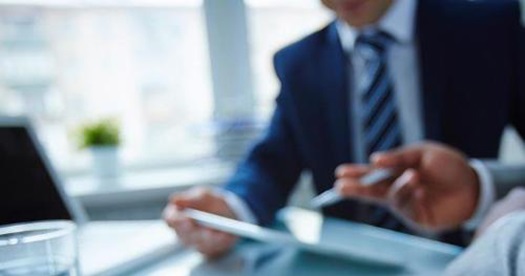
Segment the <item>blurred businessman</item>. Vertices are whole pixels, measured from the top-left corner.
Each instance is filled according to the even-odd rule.
[[[220,255],[233,245],[235,237],[200,227],[179,212],[183,208],[192,207],[263,225],[272,221],[277,210],[283,207],[302,170],[309,170],[313,176],[316,191],[320,193],[332,187],[335,180],[334,169],[343,163],[365,163],[371,153],[426,139],[436,140],[455,146],[473,158],[496,158],[503,127],[513,123],[520,133],[525,135],[525,109],[517,107],[525,103],[525,97],[517,92],[525,85],[517,72],[524,63],[523,50],[523,30],[519,22],[519,5],[516,1],[410,0],[326,0],[324,4],[336,12],[337,19],[326,27],[283,49],[275,55],[275,69],[281,83],[281,90],[276,102],[276,108],[266,134],[255,146],[223,190],[196,190],[173,197],[166,209],[165,218],[183,241],[209,256]],[[349,219],[414,234],[412,229],[392,215],[384,208],[354,200],[348,200],[323,209],[326,215]],[[479,198],[473,201],[462,219],[487,208]],[[458,232],[441,237],[444,241],[461,243],[463,238]],[[473,168],[473,175],[486,175],[487,168],[481,165]],[[476,183],[476,193],[483,197],[486,184]],[[466,225],[476,225],[476,215],[467,220]]]

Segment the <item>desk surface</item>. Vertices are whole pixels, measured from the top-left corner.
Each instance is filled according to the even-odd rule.
[[[185,250],[165,258],[156,263],[137,272],[136,275],[295,275],[440,275],[447,264],[461,252],[461,248],[427,239],[407,235],[366,225],[333,219],[327,219],[315,213],[293,208],[289,208],[280,214],[280,219],[288,230],[298,238],[304,240],[319,240],[354,246],[382,254],[394,254],[402,258],[404,265],[400,268],[391,268],[361,263],[304,252],[291,248],[286,248],[279,245],[263,244],[250,241],[244,241],[240,243],[226,256],[220,259],[212,261],[207,260],[192,250]]]

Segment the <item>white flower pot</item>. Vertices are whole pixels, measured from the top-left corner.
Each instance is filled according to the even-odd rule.
[[[118,176],[119,172],[118,146],[94,146],[90,148],[92,159],[92,163],[94,174],[98,177],[103,178],[114,177]]]

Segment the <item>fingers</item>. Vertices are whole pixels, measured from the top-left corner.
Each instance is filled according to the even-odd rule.
[[[193,236],[191,234],[197,230],[197,226],[192,220],[187,217],[179,210],[172,204],[168,204],[163,212],[163,217],[167,224],[173,229],[174,229],[177,235],[182,242],[187,245],[192,245]]]
[[[215,213],[220,215],[231,216],[227,211],[228,207],[221,196],[215,194],[211,191],[207,189],[194,189],[187,192],[172,196],[168,204],[163,211],[163,217],[166,222],[176,233],[182,243],[187,246],[194,248],[208,257],[212,258],[217,257],[223,254],[234,245],[237,239],[235,236],[200,226],[200,225],[185,215],[183,211],[186,208],[193,208]]]
[[[181,221],[179,227],[174,228],[181,241],[187,246],[195,249],[210,258],[214,258],[224,254],[226,252],[233,246],[237,239],[236,237],[230,234],[221,232],[200,226],[191,220]]]
[[[336,175],[339,179],[335,182],[334,186],[340,194],[346,197],[356,197],[360,199],[378,202],[383,202],[385,199],[391,183],[390,181],[386,181],[370,186],[364,186],[359,182],[360,178],[372,171],[372,167],[366,165],[346,164],[339,166],[336,170]]]
[[[424,229],[431,230],[438,230],[437,225],[435,225],[435,219],[432,213],[429,209],[426,204],[427,200],[427,194],[422,187],[417,187],[414,192],[415,196],[414,205],[414,221],[421,225]]]
[[[186,217],[182,211],[185,208],[192,207],[200,205],[199,201],[202,201],[200,193],[202,192],[188,191],[190,192],[175,195],[170,198],[170,201],[167,205],[163,211],[162,216],[166,223],[178,233],[180,232],[184,233],[183,229],[189,229],[190,232],[193,224],[194,224],[190,219]],[[189,243],[189,236],[187,239],[182,240]],[[185,238],[186,236],[181,237]]]
[[[213,192],[206,188],[195,188],[183,193],[174,195],[170,197],[170,202],[176,206],[180,209],[188,208],[203,209],[207,203],[209,198],[212,197]]]
[[[424,188],[421,184],[420,176],[416,170],[408,169],[395,181],[388,193],[388,200],[389,204],[394,211],[402,216],[406,220],[416,223],[419,227],[428,228],[432,226],[431,214],[425,204],[425,198],[426,196]]]
[[[406,211],[409,201],[413,196],[414,192],[419,180],[416,172],[410,169],[404,172],[393,184],[391,188],[388,193],[388,200],[393,207],[401,211]]]
[[[166,222],[176,233],[180,240],[185,246],[194,248],[201,253],[210,258],[215,258],[227,252],[235,243],[237,239],[235,236],[203,227],[184,215],[181,210],[179,210],[172,204],[170,204],[164,209],[163,216]]]
[[[175,224],[175,220],[177,219],[177,207],[172,204],[169,203],[164,209],[162,213],[162,217],[169,226],[173,228]]]
[[[237,239],[236,237],[230,234],[217,231],[209,229],[204,228],[196,234],[196,238],[193,245],[196,250],[210,258],[215,258],[221,256],[233,246]]]
[[[341,178],[345,177],[352,178],[359,178],[363,176],[372,170],[369,166],[365,165],[353,164],[345,164],[338,166],[335,171],[335,174],[337,178]]]
[[[352,197],[371,201],[380,203],[386,201],[386,196],[390,187],[391,183],[386,181],[376,184],[372,186],[362,186],[358,179],[343,178],[336,181],[334,185],[337,190],[342,196],[347,197]]]
[[[408,168],[413,168],[418,167],[427,147],[426,145],[416,145],[412,146],[372,154],[370,159],[373,166],[378,167]]]

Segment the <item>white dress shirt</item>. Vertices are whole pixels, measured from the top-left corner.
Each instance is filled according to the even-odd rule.
[[[416,0],[396,0],[377,24],[360,29],[353,28],[343,21],[337,21],[336,25],[339,38],[343,48],[350,60],[349,64],[350,80],[349,91],[352,104],[351,108],[352,116],[352,139],[353,159],[358,163],[368,163],[368,158],[365,153],[364,136],[361,119],[361,100],[362,96],[353,84],[356,83],[355,79],[366,74],[364,64],[364,57],[359,56],[358,51],[354,52],[354,44],[360,32],[365,32],[370,29],[378,29],[386,32],[394,38],[395,42],[390,46],[387,58],[387,64],[393,84],[398,110],[404,145],[424,140],[424,131],[421,101],[421,89],[419,71],[419,61],[415,36],[415,30]],[[464,226],[473,230],[479,224],[494,201],[495,195],[492,178],[488,170],[481,162],[475,160],[470,163],[478,175],[481,184],[477,210]],[[255,217],[244,201],[231,192],[223,191],[226,200],[241,221],[256,222]]]

